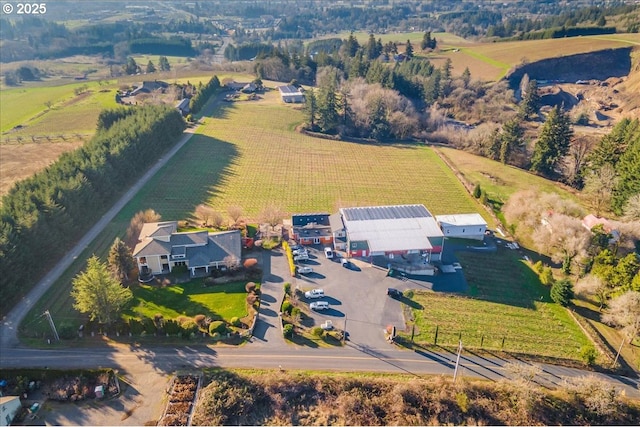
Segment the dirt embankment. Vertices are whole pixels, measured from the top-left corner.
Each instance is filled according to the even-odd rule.
[[[637,85],[633,82],[640,82],[640,50],[629,47],[547,59],[520,66],[506,76],[512,88],[517,89],[523,76],[527,74],[530,79],[535,79],[539,84],[542,105],[551,106],[560,105],[574,117],[585,114],[590,124],[599,127],[611,127],[623,117],[640,117],[640,103],[634,89]]]
[[[557,82],[575,82],[581,80],[605,80],[612,77],[624,77],[630,74],[632,67],[631,55],[632,47],[625,48],[613,49],[546,59],[518,66],[514,70],[507,74],[506,78],[513,88],[517,88],[524,74],[528,74],[529,78],[542,82],[546,81]],[[571,43],[570,38],[566,42]]]

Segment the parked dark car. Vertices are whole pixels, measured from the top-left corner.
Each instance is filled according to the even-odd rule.
[[[399,290],[394,288],[388,288],[387,291],[387,295],[393,298],[401,298],[403,295],[402,291]]]

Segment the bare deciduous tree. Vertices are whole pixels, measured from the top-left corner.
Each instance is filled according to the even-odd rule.
[[[640,292],[634,291],[628,291],[621,295],[612,299],[609,304],[608,310],[602,318],[605,323],[621,327],[626,337],[630,342],[640,335]]]
[[[579,181],[579,174],[584,166],[588,154],[594,144],[593,140],[591,138],[583,136],[577,136],[571,143],[567,157],[564,160],[564,174],[571,185],[577,185]]]
[[[243,208],[237,205],[232,205],[227,208],[227,212],[232,221],[234,226],[238,224],[240,219],[243,215]]]
[[[555,213],[547,218],[546,224],[542,224],[536,227],[532,237],[539,250],[550,255],[554,262],[562,262],[568,271],[575,258],[585,256],[590,240],[590,233],[582,225],[580,220],[563,214],[557,214]]]
[[[285,215],[285,213],[278,207],[274,205],[269,205],[263,209],[260,215],[261,221],[268,224],[273,227],[281,223]]]
[[[624,219],[628,221],[640,221],[640,193],[632,196],[628,199],[624,207]]]
[[[592,375],[570,378],[565,379],[565,388],[571,393],[580,398],[587,409],[598,415],[603,416],[612,415],[617,412],[620,404],[620,391],[616,387],[604,380],[596,377]]]
[[[587,199],[590,205],[594,210],[596,215],[599,216],[611,206],[611,202],[613,195],[613,191],[616,185],[617,180],[615,171],[611,165],[606,164],[599,169],[588,174],[584,180],[584,187],[583,192]]]
[[[218,215],[219,217],[219,213],[214,210],[210,205],[201,204],[196,207],[195,212],[196,217],[201,221],[203,226],[207,227],[213,225],[215,216]]]
[[[139,235],[142,229],[142,226],[146,223],[158,222],[162,217],[152,209],[148,209],[146,210],[137,212],[131,220],[128,229],[127,227],[126,238],[125,242],[128,246],[133,249],[138,241]]]
[[[584,295],[592,295],[596,297],[600,305],[599,308],[601,310],[606,302],[609,294],[609,289],[606,282],[599,277],[591,274],[590,274],[583,277],[577,281],[574,287],[575,294]]]

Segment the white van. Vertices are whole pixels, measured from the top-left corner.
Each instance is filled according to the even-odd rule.
[[[322,310],[329,309],[329,303],[325,301],[319,301],[315,302],[312,302],[309,307],[313,310]]]

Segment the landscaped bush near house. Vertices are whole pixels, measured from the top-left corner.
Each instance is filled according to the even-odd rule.
[[[157,332],[157,329],[153,319],[146,317],[145,316],[142,320],[143,328],[144,332],[148,334],[153,334]]]
[[[230,324],[235,327],[240,327],[242,326],[242,322],[241,321],[238,317],[234,317],[230,320]]]
[[[282,312],[290,315],[293,308],[293,306],[290,301],[286,300],[282,303]]]
[[[291,324],[287,324],[283,326],[283,334],[285,338],[290,338],[293,336],[294,330],[294,326]]]
[[[275,248],[281,243],[279,239],[272,238],[270,239],[266,239],[262,241],[262,248],[266,250],[271,250]]]
[[[193,333],[197,333],[199,330],[198,325],[191,319],[187,319],[180,324],[180,326],[182,330],[180,334],[183,338],[189,338]]]
[[[258,296],[252,293],[247,295],[246,300],[248,305],[253,306],[258,300]]]
[[[291,283],[287,282],[285,282],[283,288],[284,286],[284,291],[285,295],[291,295]]]
[[[245,289],[247,293],[255,293],[255,292],[257,285],[255,282],[249,282],[245,285]]]
[[[314,327],[311,331],[312,335],[318,337],[322,337],[324,333],[324,330],[320,327]]]
[[[127,322],[129,327],[129,329],[132,335],[140,335],[144,330],[143,323],[138,320],[133,318],[129,318]]]
[[[216,332],[222,334],[226,332],[226,324],[222,321],[213,321],[209,326],[209,334],[212,335]]]
[[[174,320],[169,320],[164,323],[164,331],[166,334],[173,335],[177,335],[181,333],[182,329],[179,323]]]
[[[195,316],[194,317],[194,321],[198,326],[199,328],[203,329],[207,327],[206,322],[207,319],[205,315],[203,314],[199,314]]]

